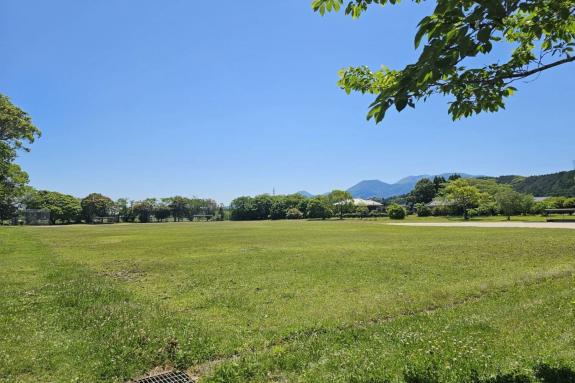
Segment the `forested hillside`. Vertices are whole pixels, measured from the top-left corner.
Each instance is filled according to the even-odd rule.
[[[575,170],[573,171],[565,171],[551,174],[525,177],[521,176],[504,176],[496,177],[495,179],[497,183],[508,184],[512,185],[513,189],[518,192],[530,194],[537,196],[562,196],[575,197]]]

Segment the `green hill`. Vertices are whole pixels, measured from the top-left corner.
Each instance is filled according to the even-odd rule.
[[[535,196],[558,196],[575,197],[575,170],[573,171],[565,171],[551,174],[525,177],[512,175],[506,176],[495,177],[496,182],[498,183],[511,185],[515,191],[531,194]]]

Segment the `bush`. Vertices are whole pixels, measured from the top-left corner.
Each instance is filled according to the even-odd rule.
[[[303,214],[299,209],[295,208],[290,208],[292,209],[288,209],[286,213],[286,218],[289,219],[301,219],[303,218]]]
[[[393,204],[389,206],[387,210],[389,218],[392,219],[404,219],[406,215],[406,212],[404,208],[396,204]]]
[[[270,211],[270,218],[273,220],[283,219],[286,218],[286,207],[284,201],[278,199],[272,203]]]
[[[328,203],[325,198],[320,197],[316,197],[309,200],[307,208],[307,218],[319,218],[324,219],[329,218],[333,215],[330,207]]]
[[[427,217],[431,215],[431,210],[426,204],[422,203],[419,203],[415,205],[415,209],[418,217]]]

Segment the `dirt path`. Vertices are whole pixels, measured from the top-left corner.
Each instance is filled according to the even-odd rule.
[[[442,222],[398,223],[390,223],[390,225],[409,226],[443,227],[468,227],[491,228],[501,228],[505,227],[514,228],[534,228],[557,229],[575,229],[575,223],[567,222],[515,222],[512,221],[508,222]]]

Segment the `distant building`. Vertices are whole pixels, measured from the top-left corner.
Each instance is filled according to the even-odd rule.
[[[442,207],[447,207],[452,205],[452,202],[446,198],[439,197],[435,197],[431,202],[426,205],[431,208]]]
[[[375,210],[382,209],[384,205],[380,203],[375,201],[358,198],[354,198],[350,201],[352,201],[353,205],[357,207],[359,206],[363,206],[367,207],[369,211]],[[345,201],[337,203],[336,202],[336,206],[338,204],[349,203],[349,201]]]
[[[544,196],[542,197],[534,197],[534,201],[537,202],[541,202],[550,198],[552,198],[548,196]]]
[[[46,209],[28,209],[24,211],[24,221],[26,225],[50,225],[50,210]]]

